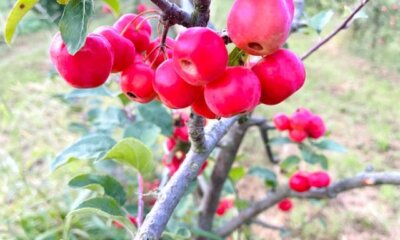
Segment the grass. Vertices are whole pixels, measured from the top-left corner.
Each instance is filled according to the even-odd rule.
[[[58,176],[50,175],[48,165],[57,152],[75,140],[78,136],[68,131],[67,126],[73,116],[66,106],[52,96],[59,93],[64,93],[70,90],[61,80],[49,78],[50,65],[47,54],[47,48],[51,38],[51,32],[42,31],[28,36],[18,38],[12,48],[0,47],[0,160],[0,173],[3,179],[0,187],[0,239],[18,238],[27,239],[47,228],[56,228],[62,224],[58,209],[66,209],[65,202],[61,200],[67,190],[57,190],[66,188],[62,174]],[[271,107],[262,106],[257,109],[257,113],[270,117],[277,112],[293,112],[298,106],[304,106],[321,115],[326,121],[332,138],[348,147],[348,153],[343,155],[335,154],[329,155],[332,173],[335,179],[356,174],[370,165],[377,170],[397,169],[400,155],[400,134],[398,122],[400,115],[397,104],[400,93],[400,75],[390,66],[379,66],[356,53],[348,50],[346,43],[352,40],[350,34],[344,33],[324,47],[305,62],[308,76],[305,86],[296,94],[287,101],[277,106]],[[294,239],[338,239],[344,237],[350,239],[355,236],[359,239],[397,239],[396,227],[399,223],[398,212],[399,187],[386,186],[377,189],[359,190],[342,196],[329,202],[316,219],[310,219],[313,214],[318,213],[321,206],[302,201],[295,201],[295,211],[280,222],[300,232]],[[260,147],[258,134],[255,130],[246,139],[241,151],[248,166],[265,161],[264,149]],[[298,54],[304,53],[318,38],[312,35],[293,34],[288,45]],[[212,14],[219,26],[223,26],[223,17],[228,8],[219,4]],[[43,226],[28,226],[26,222],[33,219],[38,223],[43,223]],[[266,215],[279,218],[280,213]],[[304,221],[310,222],[303,226]]]

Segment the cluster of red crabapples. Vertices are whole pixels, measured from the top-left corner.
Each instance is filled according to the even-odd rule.
[[[178,170],[180,166],[183,162],[190,147],[188,128],[187,124],[189,120],[189,115],[181,111],[177,111],[174,115],[173,130],[173,135],[167,138],[165,142],[165,153],[162,159],[163,165],[168,169],[170,177]],[[199,171],[198,175],[201,175],[207,166],[207,160],[201,167]]]
[[[305,108],[298,108],[290,117],[285,114],[281,113],[276,114],[273,119],[274,124],[277,130],[282,131],[289,131],[289,137],[293,142],[300,143],[304,141],[308,137],[315,139],[322,137],[326,133],[326,128],[323,119],[319,116],[313,113],[309,110]]]
[[[307,172],[301,171],[297,171],[289,180],[289,186],[291,190],[298,192],[303,192],[310,191],[311,187],[318,188],[324,188],[329,186],[331,181],[330,177],[328,173],[324,171]],[[278,203],[278,208],[284,212],[292,210],[293,205],[292,201],[289,199],[284,199]]]
[[[125,14],[111,27],[101,27],[89,34],[83,47],[74,55],[70,55],[60,33],[56,34],[50,48],[52,62],[62,77],[72,86],[78,88],[93,88],[104,84],[111,73],[121,73],[120,82],[121,89],[129,99],[141,103],[146,103],[156,99],[171,109],[181,109],[191,106],[194,112],[209,119],[231,116],[252,111],[259,104],[275,105],[285,100],[304,85],[305,71],[303,63],[293,52],[282,48],[289,35],[294,12],[293,0],[235,0],[228,16],[227,25],[229,36],[234,44],[248,54],[259,57],[259,62],[249,63],[244,66],[228,66],[228,52],[222,37],[216,32],[206,27],[195,27],[186,29],[175,39],[167,37],[150,40],[152,29],[147,19],[140,14]]]
[[[221,198],[219,202],[215,213],[216,213],[217,216],[221,216],[225,215],[226,212],[230,210],[230,209],[234,207],[234,199],[232,198]]]

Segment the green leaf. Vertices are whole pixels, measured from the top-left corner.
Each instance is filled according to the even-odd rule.
[[[99,86],[101,87],[86,89],[75,89],[69,93],[63,96],[67,100],[69,100],[77,98],[96,97],[102,97],[104,96],[111,97],[114,95],[113,94],[108,88],[104,86]]]
[[[153,158],[152,153],[148,147],[138,140],[134,138],[125,138],[119,142],[109,151],[107,153],[104,159],[113,159],[120,162],[128,165],[136,169],[143,175],[144,175],[150,172],[154,169],[155,165],[152,158]]]
[[[317,142],[312,142],[313,145],[318,148],[322,150],[326,150],[333,151],[341,153],[346,153],[347,149],[338,143],[334,141],[328,139],[324,139],[324,140]]]
[[[247,54],[242,50],[237,47],[236,47],[230,52],[229,57],[228,65],[231,66],[237,66],[242,65],[245,63],[245,59],[247,56]]]
[[[266,168],[256,166],[251,168],[250,167],[249,173],[250,175],[255,176],[260,178],[264,181],[266,185],[272,187],[276,187],[277,185],[277,178],[276,174],[272,171]]]
[[[325,155],[319,154],[315,152],[310,148],[304,145],[300,145],[300,149],[302,157],[307,163],[312,164],[321,164],[322,167],[326,169],[328,168],[328,161]]]
[[[113,11],[115,16],[121,15],[120,14],[120,4],[119,0],[103,0]]]
[[[286,144],[293,143],[288,137],[277,137],[275,138],[271,138],[270,140],[270,144],[273,145],[282,145]]]
[[[171,136],[173,132],[173,126],[172,116],[167,111],[160,103],[156,101],[152,101],[151,103],[147,104],[142,104],[138,106],[138,110],[141,116],[146,120],[156,125],[161,128],[161,133],[166,136]]]
[[[96,184],[102,186],[103,189],[105,194],[115,199],[120,205],[124,205],[124,204],[126,200],[126,194],[123,187],[117,180],[112,177],[107,175],[87,174],[82,174],[84,175],[77,176],[71,180],[68,184],[70,187],[77,188],[88,187],[88,186]]]
[[[229,177],[232,181],[236,182],[241,179],[241,178],[245,176],[246,172],[246,169],[243,167],[235,167],[231,169],[229,173]]]
[[[117,96],[123,105],[124,106],[125,106],[132,102],[124,93],[119,93]]]
[[[317,14],[309,19],[308,25],[312,28],[319,34],[320,34],[322,30],[329,22],[333,16],[334,15],[334,11],[332,10],[326,10],[328,11],[323,11]]]
[[[53,162],[52,161],[51,169],[54,170],[63,165],[74,159],[83,159],[96,160],[100,159],[104,156],[106,152],[114,146],[116,142],[110,137],[106,135],[98,134],[94,134],[96,135],[92,135],[84,137],[65,149],[59,154],[58,154]]]
[[[297,168],[297,167],[300,162],[300,158],[297,156],[292,155],[292,156],[287,157],[285,160],[280,163],[280,168],[285,171],[285,172],[290,173],[294,172]]]
[[[64,229],[64,239],[68,239],[68,232],[70,228],[72,221],[72,217],[83,216],[91,216],[94,214],[110,219],[114,221],[117,221],[124,225],[130,233],[132,237],[133,237],[136,230],[133,224],[129,220],[129,219],[125,217],[125,212],[121,208],[117,202],[113,198],[105,197],[100,197],[98,198],[94,198],[86,201],[82,203],[74,210],[69,213],[66,217],[66,221]]]
[[[14,5],[9,14],[6,21],[4,31],[4,38],[7,44],[11,43],[16,30],[17,26],[21,20],[34,6],[39,0],[18,0]]]
[[[88,20],[93,14],[93,0],[70,0],[66,6],[63,13],[59,23],[59,27],[63,41],[64,41],[67,47],[68,52],[72,55],[74,55],[84,46],[87,34],[88,24]]]
[[[161,132],[161,129],[157,126],[150,122],[142,121],[138,121],[127,127],[124,133],[124,138],[133,137],[139,140],[145,144],[150,147],[151,146],[156,142],[158,137]]]

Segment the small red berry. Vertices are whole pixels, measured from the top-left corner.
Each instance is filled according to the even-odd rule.
[[[155,75],[153,70],[147,64],[133,64],[124,71],[123,71],[121,75],[121,79],[120,83],[121,89],[129,99],[142,103],[146,103],[151,101],[155,98],[156,94],[153,87],[153,83]]]
[[[282,113],[279,113],[274,116],[273,121],[275,126],[279,131],[290,130],[290,120],[288,116],[286,114]]]
[[[174,70],[172,60],[170,59],[161,64],[156,71],[155,81],[153,83],[154,88],[162,102],[168,107],[173,109],[177,109],[184,108],[189,106],[200,96],[202,92],[202,88],[200,87],[193,86],[184,81]]]
[[[215,80],[223,74],[228,62],[228,53],[222,38],[215,32],[209,28],[201,27],[194,27],[188,29],[178,36],[173,52],[173,57],[174,67],[177,73],[188,83],[192,85],[199,86],[207,84]]]
[[[107,5],[105,3],[102,7],[102,12],[106,14],[108,14],[112,13],[112,9]]]
[[[310,185],[308,177],[308,174],[307,174],[303,172],[296,172],[289,180],[289,187],[293,190],[299,192],[305,192],[309,190],[311,186]]]
[[[141,3],[137,5],[137,13],[141,13],[147,10],[147,8],[148,8],[146,4],[142,3]]]
[[[278,203],[278,208],[282,211],[286,212],[291,210],[293,206],[293,204],[291,200],[289,199],[284,199]]]
[[[300,108],[293,113],[290,120],[291,128],[293,129],[305,131],[309,123],[309,122],[313,115],[312,114],[308,109],[304,108]]]
[[[174,138],[170,137],[169,136],[166,140],[166,147],[168,151],[171,151],[175,148],[176,144],[176,140]]]
[[[229,198],[224,198],[219,201],[216,211],[216,214],[219,216],[223,216],[226,212],[234,206],[234,200]]]
[[[289,139],[293,141],[293,142],[300,143],[304,141],[307,137],[307,133],[306,132],[302,130],[293,129],[289,131]]]
[[[320,116],[316,115],[315,115],[311,117],[306,128],[306,130],[308,134],[311,138],[317,139],[321,137],[325,134],[326,128],[324,122]]]
[[[318,171],[312,173],[308,176],[310,185],[313,187],[322,188],[329,186],[331,180],[329,174],[323,171]]]
[[[173,132],[173,136],[177,139],[185,143],[188,143],[189,141],[189,135],[188,131],[189,131],[188,127],[186,125],[179,127],[175,127]]]

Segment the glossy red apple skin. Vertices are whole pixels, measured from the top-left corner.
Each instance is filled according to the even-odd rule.
[[[314,172],[309,175],[309,180],[310,184],[312,187],[321,188],[328,187],[331,181],[330,177],[328,173],[324,171],[316,171],[318,172]]]
[[[121,89],[129,99],[141,103],[147,103],[153,100],[156,95],[155,91],[153,87],[153,83],[155,76],[154,70],[150,68],[151,67],[145,64],[137,63],[133,64],[124,71],[122,72],[121,77],[120,85]]]
[[[227,24],[229,35],[235,45],[252,55],[262,56],[269,55],[276,51],[283,46],[287,39],[291,28],[293,6],[288,5],[288,0],[235,0],[229,14]]]
[[[141,16],[134,14],[125,14],[118,19],[113,26],[117,31],[121,33],[124,37],[130,40],[134,45],[138,53],[145,51],[148,47],[150,43],[150,37],[152,32],[150,23]]]
[[[185,108],[189,106],[200,96],[202,89],[201,87],[192,86],[183,80],[175,71],[173,65],[172,59],[169,59],[161,64],[157,69],[155,79],[153,83],[154,88],[160,99],[167,107],[174,109],[178,109]]]
[[[114,56],[114,61],[112,69],[114,73],[123,71],[127,68],[132,64],[133,64],[136,52],[133,43],[127,39],[121,36],[119,32],[117,32],[114,28],[106,26],[98,28],[94,30],[94,33],[100,34],[108,40],[113,50]]]
[[[289,188],[297,192],[305,192],[309,190],[311,188],[308,177],[308,174],[303,172],[296,172],[289,180]]]
[[[260,82],[255,74],[249,69],[242,67],[228,67],[220,78],[205,86],[204,90],[204,94],[206,102],[211,111],[220,117],[230,117],[235,115],[252,111],[257,105],[258,105],[261,93]]]
[[[282,113],[279,113],[274,116],[273,121],[275,126],[279,131],[290,130],[291,126],[290,125],[290,119],[286,114]]]
[[[187,82],[192,85],[198,86],[202,86],[213,81],[223,74],[228,62],[228,53],[225,45],[221,37],[214,31],[208,28],[202,27],[193,27],[195,28],[190,28],[178,36],[173,52],[173,59],[176,72]]]
[[[167,59],[170,59],[172,56],[172,50],[175,45],[175,40],[167,36],[166,41],[166,45],[168,45],[164,47],[165,54],[161,51],[160,44],[161,40],[158,38],[151,42],[147,50],[146,49],[146,54],[148,59],[148,63],[151,64],[152,69],[157,69],[158,66]]]
[[[293,142],[300,143],[304,141],[307,137],[308,136],[306,132],[303,130],[293,129],[289,131],[289,139],[293,141]]]
[[[265,57],[252,68],[253,72],[257,75],[260,80],[262,88],[262,93],[261,102],[268,105],[275,105],[280,103],[288,98],[301,88],[304,84],[306,75],[304,66],[302,62],[295,54],[288,50],[282,49],[273,54]]]
[[[287,199],[284,199],[278,203],[278,207],[281,211],[286,212],[290,211],[292,209],[293,205],[292,201],[291,200],[286,198]]]
[[[74,55],[69,54],[66,46],[62,41],[61,37],[58,33],[53,39],[50,48],[50,53],[51,59],[57,70],[64,80],[72,86],[76,88],[93,88],[98,87],[105,83],[110,74],[114,58],[110,44],[103,36],[96,34],[89,34],[86,39],[84,46]]]

